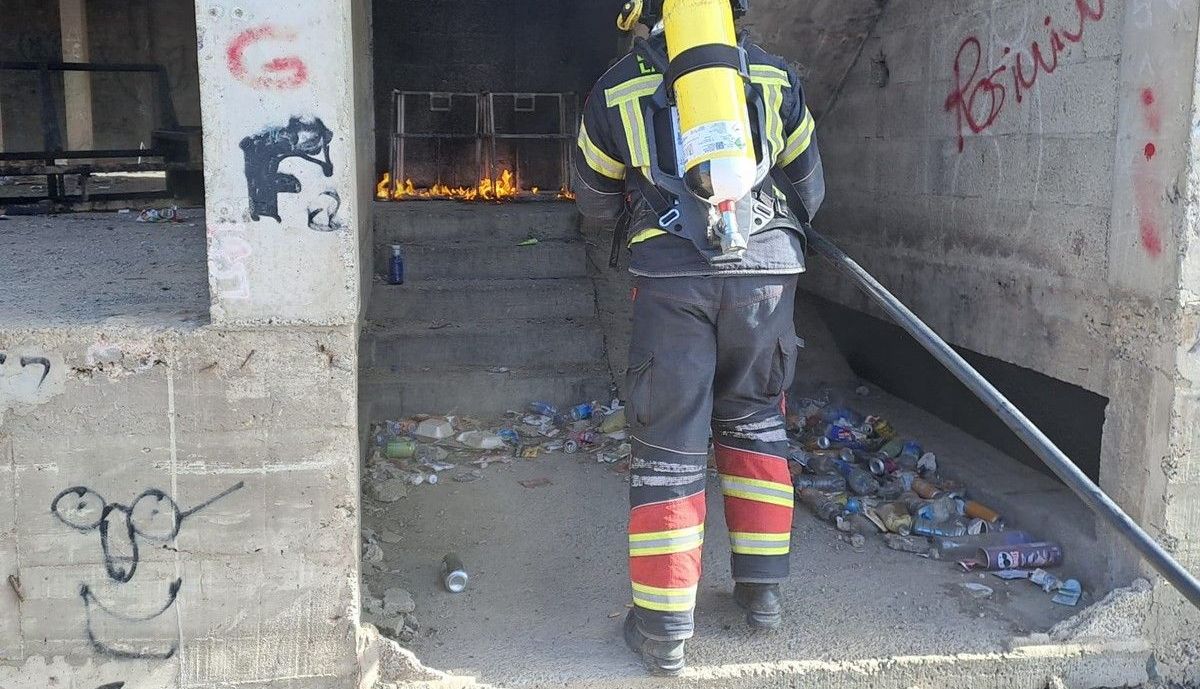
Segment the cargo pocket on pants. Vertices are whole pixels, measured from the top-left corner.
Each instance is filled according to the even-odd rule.
[[[789,333],[779,338],[777,344],[768,385],[766,392],[768,397],[773,398],[777,397],[791,384],[795,371],[797,352],[800,342],[799,337],[794,333]]]
[[[627,415],[630,423],[640,426],[647,426],[650,422],[651,392],[653,353],[642,362],[635,365],[631,365],[626,374]]]

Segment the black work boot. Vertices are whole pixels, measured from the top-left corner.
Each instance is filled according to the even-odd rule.
[[[734,599],[738,606],[747,612],[746,622],[750,627],[758,629],[775,629],[782,623],[782,598],[778,584],[735,583]]]
[[[623,629],[625,642],[632,651],[641,657],[648,670],[653,674],[663,676],[676,676],[684,669],[685,663],[684,649],[685,641],[681,640],[671,641],[659,641],[648,638],[638,630],[634,611],[630,610],[625,620]]]

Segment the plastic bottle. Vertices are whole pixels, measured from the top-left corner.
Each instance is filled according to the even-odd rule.
[[[894,534],[885,534],[884,539],[886,544],[890,549],[902,552],[907,552],[922,555],[930,553],[930,547],[928,539],[917,536],[906,536]]]
[[[840,506],[828,495],[816,490],[805,488],[798,491],[798,498],[821,520],[830,523],[834,522],[841,511]]]
[[[960,514],[956,501],[947,496],[943,496],[936,499],[928,501],[916,511],[915,516],[921,519],[925,519],[934,523],[942,523]]]
[[[846,480],[840,476],[831,474],[815,475],[802,474],[793,477],[793,485],[796,490],[806,489],[813,489],[828,493],[833,493],[844,492],[847,488]]]
[[[909,535],[912,529],[913,521],[905,506],[899,503],[886,503],[875,508],[875,514],[882,521],[889,532],[902,535]]]
[[[941,524],[933,522],[927,519],[918,518],[913,521],[912,533],[916,535],[928,537],[960,537],[968,534],[968,526],[965,522],[958,520],[951,520]]]
[[[534,413],[545,417],[554,418],[558,416],[558,409],[553,405],[546,402],[532,402],[529,406],[530,410]]]
[[[594,407],[593,403],[584,403],[572,408],[569,412],[570,418],[574,421],[579,421],[589,419],[593,416],[595,407]]]
[[[857,495],[872,495],[878,491],[880,486],[877,480],[868,472],[849,463],[839,459],[836,463],[838,471],[846,480],[851,491]]]
[[[391,247],[392,253],[389,265],[389,283],[393,285],[403,285],[405,277],[405,265],[402,253],[402,246],[394,243]]]
[[[835,474],[839,473],[837,462],[839,458],[838,453],[825,451],[817,451],[809,454],[807,467],[812,473],[819,474]]]

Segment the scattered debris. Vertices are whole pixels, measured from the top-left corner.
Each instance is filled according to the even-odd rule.
[[[172,207],[160,209],[149,208],[142,211],[136,219],[136,222],[147,223],[180,222],[177,205]]]
[[[369,484],[370,497],[380,502],[387,503],[393,503],[403,498],[407,497],[407,482],[398,478],[394,478],[382,482]]]
[[[384,555],[382,548],[378,545],[374,543],[369,543],[364,546],[362,558],[365,562],[374,563],[380,563],[383,561]]]
[[[454,426],[445,419],[430,418],[420,422],[415,431],[416,435],[422,438],[434,440],[440,440],[451,437],[454,433]]]
[[[383,599],[383,613],[387,616],[394,616],[414,612],[416,609],[416,604],[414,598],[407,590],[400,588],[390,588],[385,591]]]
[[[542,478],[522,480],[518,482],[524,487],[530,489],[552,485],[552,481],[550,479],[542,477]]]
[[[522,247],[534,246],[539,244],[539,239],[531,237],[518,243],[517,246]]]
[[[967,590],[974,598],[988,598],[992,596],[994,592],[992,588],[985,585],[973,582],[965,582],[960,584],[960,586]]]
[[[1063,564],[1064,553],[1060,544],[1038,538],[1026,531],[1010,530],[1002,514],[972,496],[968,487],[942,476],[939,458],[915,440],[903,438],[885,418],[865,415],[851,407],[834,403],[827,398],[788,400],[789,464],[797,501],[821,521],[837,528],[836,538],[846,542],[864,541],[882,532],[885,545],[892,550],[958,563],[964,571],[986,570],[1003,580],[1029,579],[1048,593],[1055,592],[1053,603],[1076,605],[1083,592],[1077,580],[1063,581],[1043,569]],[[988,598],[995,592],[990,586],[966,581],[960,585],[975,598]],[[854,391],[859,398],[869,398],[871,391],[865,384]],[[612,455],[600,454],[603,462]]]
[[[23,603],[26,599],[24,593],[21,581],[18,575],[13,575],[9,574],[7,578],[7,582],[9,586],[13,591],[19,602]]]

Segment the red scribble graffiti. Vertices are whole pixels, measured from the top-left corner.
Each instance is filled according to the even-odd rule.
[[[1141,99],[1143,106],[1143,112],[1146,123],[1151,132],[1158,134],[1161,130],[1162,124],[1162,113],[1153,90],[1147,87],[1142,90],[1141,95]]]
[[[1156,144],[1152,141],[1146,143],[1143,150],[1144,163],[1135,160],[1133,173],[1135,204],[1137,212],[1142,246],[1153,259],[1162,255],[1163,249],[1159,208],[1160,196],[1155,189],[1157,176],[1152,161],[1157,153]],[[1155,94],[1152,88],[1146,87],[1140,93],[1143,117],[1146,127],[1153,133],[1159,133],[1162,125],[1162,113]]]
[[[229,70],[234,77],[259,89],[296,89],[308,82],[308,67],[299,56],[284,56],[276,57],[264,63],[252,74],[245,61],[245,52],[253,45],[262,41],[293,42],[298,39],[294,31],[268,25],[247,29],[232,40],[227,49],[227,62]]]
[[[1105,0],[1097,0],[1094,8],[1089,0],[1075,0],[1078,17],[1078,29],[1074,31],[1055,26],[1052,16],[1045,17],[1044,24],[1049,30],[1048,52],[1038,41],[1032,43],[1029,51],[1031,64],[1026,65],[1024,54],[1018,54],[1013,64],[1003,63],[985,76],[980,76],[984,58],[982,44],[976,36],[968,36],[961,44],[955,59],[953,70],[954,89],[943,104],[946,111],[955,113],[957,125],[958,149],[961,153],[965,147],[965,127],[978,135],[992,126],[1004,111],[1010,87],[1018,104],[1023,102],[1025,94],[1034,90],[1041,74],[1053,74],[1060,65],[1059,57],[1070,45],[1083,42],[1087,23],[1100,21],[1105,15]],[[1005,48],[1003,54],[1006,60],[1011,53],[1011,48]]]

